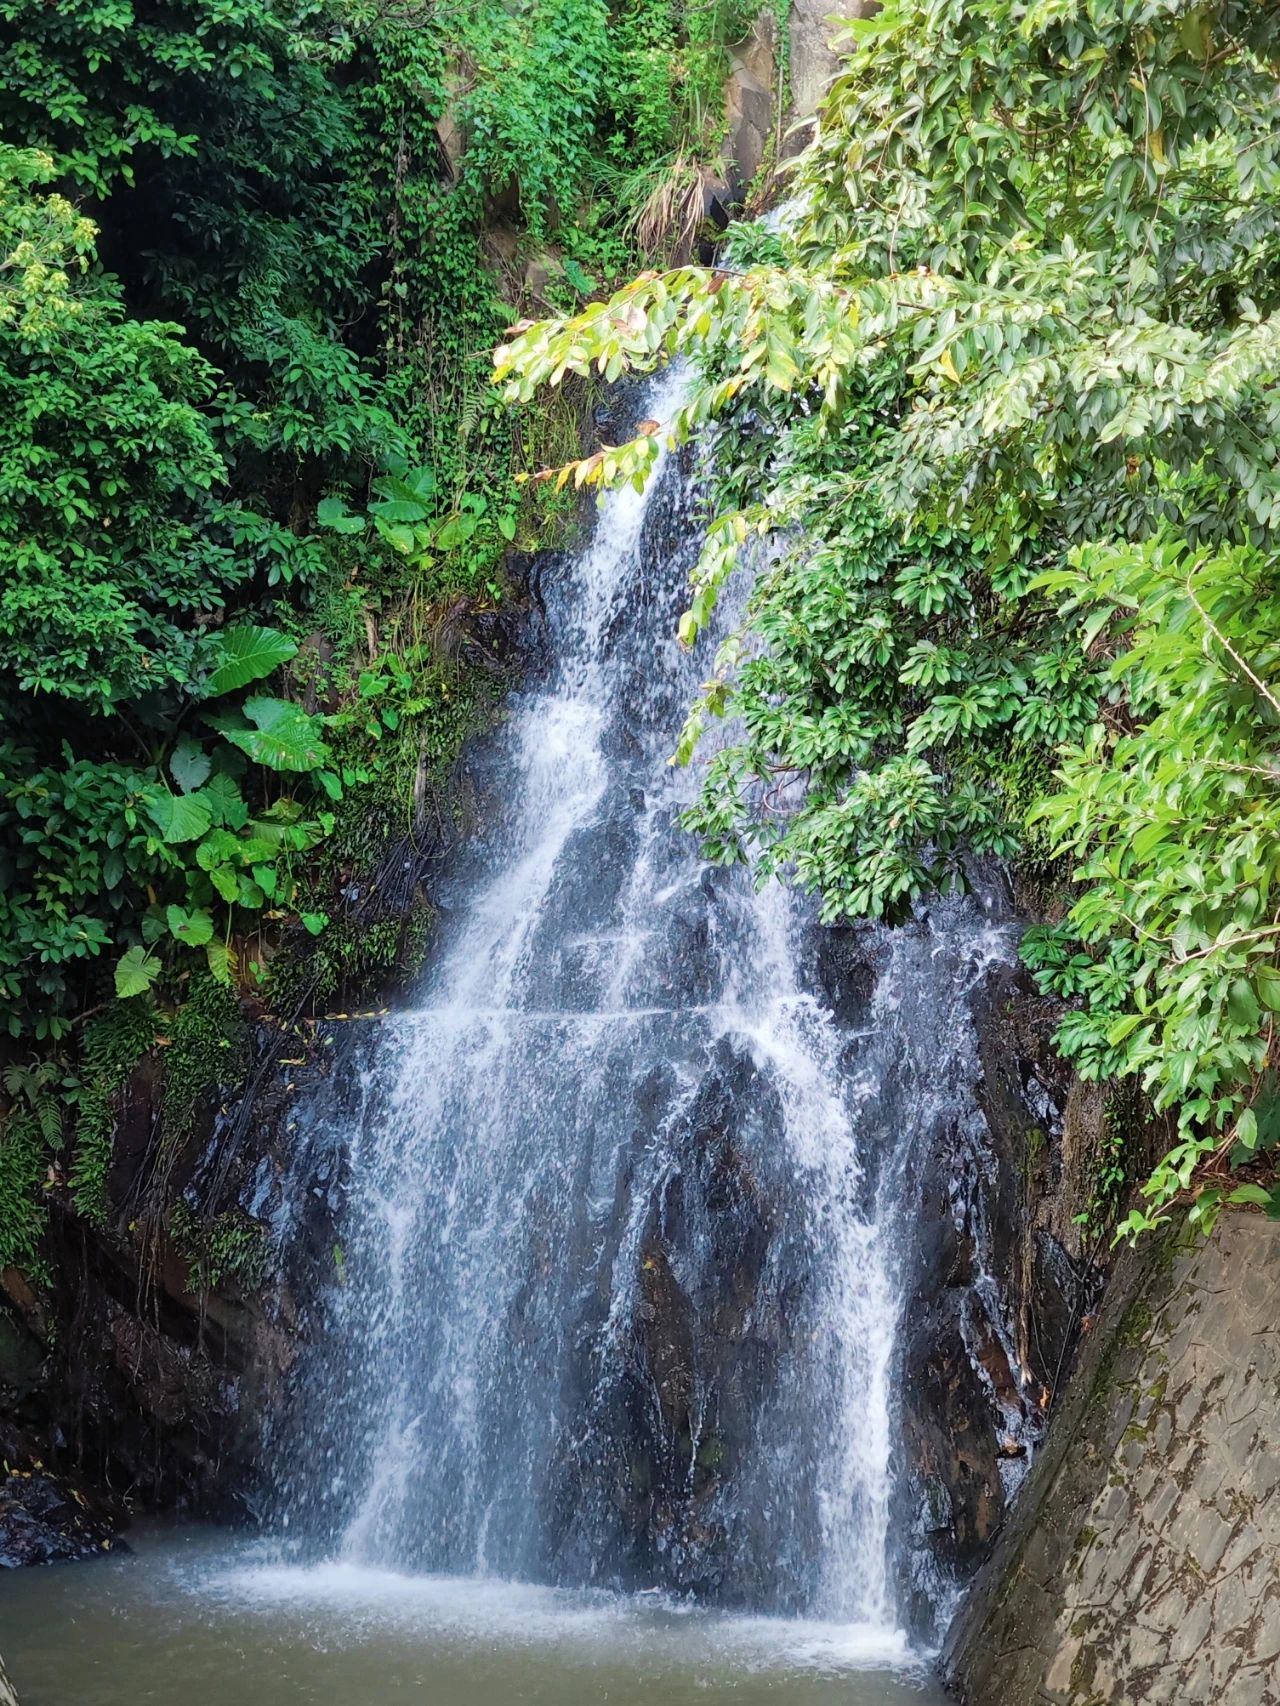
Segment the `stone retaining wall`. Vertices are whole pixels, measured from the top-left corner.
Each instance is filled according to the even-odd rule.
[[[1257,1217],[1228,1214],[1207,1246],[1123,1273],[1016,1511],[949,1638],[943,1666],[953,1690],[970,1706],[1280,1706],[1280,1226]]]

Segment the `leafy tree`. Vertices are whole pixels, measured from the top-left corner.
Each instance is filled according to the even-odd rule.
[[[1280,1139],[1268,1068],[1280,922],[1275,895],[1273,620],[1280,477],[1277,453],[1280,277],[1277,7],[1236,0],[894,0],[851,28],[856,47],[830,94],[818,139],[798,165],[796,199],[779,236],[752,235],[726,267],[649,275],[571,320],[534,326],[497,350],[496,369],[514,399],[593,367],[609,376],[684,355],[695,373],[671,434],[712,429],[728,466],[680,635],[692,645],[748,542],[771,535],[777,555],[760,570],[744,623],[724,644],[679,748],[689,762],[710,719],[735,722],[690,818],[718,857],[747,856],[823,894],[827,917],[893,912],[931,884],[956,880],[963,845],[1003,850],[1028,832],[1077,857],[1080,889],[1063,924],[1030,934],[1026,949],[1043,982],[1074,1001],[1058,1040],[1087,1075],[1138,1074],[1156,1105],[1176,1114],[1180,1140],[1126,1225],[1141,1230],[1181,1195],[1207,1221],[1225,1194],[1280,1203],[1268,1184],[1222,1179]],[[577,466],[580,482],[643,481],[656,448],[648,436]],[[1057,751],[1058,790],[1025,821],[1026,778],[1047,777]]]
[[[510,476],[541,435],[515,432],[489,380],[487,350],[517,312],[526,258],[555,242],[560,296],[575,302],[596,287],[587,269],[631,267],[631,200],[612,195],[629,148],[646,171],[716,128],[691,114],[640,144],[639,93],[622,90],[623,14],[660,3],[679,49],[723,62],[723,33],[693,0],[488,0],[466,7],[433,0],[195,0],[0,0],[0,985],[0,1053],[18,1063],[0,1101],[0,1261],[30,1258],[38,1245],[40,1181],[65,1180],[64,1203],[95,1220],[105,1215],[114,1092],[152,1038],[157,1012],[176,1039],[193,989],[213,990],[215,1012],[233,1013],[238,995],[288,1006],[323,1001],[364,970],[390,968],[423,925],[369,920],[346,897],[420,826],[425,781],[442,782],[491,693],[448,647],[467,608],[503,597],[502,558],[519,533],[531,544],[556,507],[520,504]],[[483,235],[498,210],[516,250],[499,266]],[[540,432],[576,432],[576,404]],[[49,1171],[50,1151],[73,1136],[74,1153]]]
[[[294,653],[294,645],[269,629],[214,625],[257,575],[309,566],[304,542],[227,500],[225,467],[206,410],[216,382],[208,364],[169,324],[128,319],[114,283],[94,270],[93,228],[64,197],[41,189],[54,168],[46,156],[0,148],[0,253],[4,259],[0,448],[0,545],[8,569],[0,588],[0,704],[6,736],[0,746],[0,1012],[12,1033],[58,1034],[79,985],[75,974],[117,940],[124,947],[153,914],[157,929],[193,946],[212,944],[214,899],[250,905],[256,892],[221,874],[246,864],[247,838],[215,865],[206,862],[204,833],[237,834],[249,823],[238,748],[271,769],[311,770],[324,758],[321,743],[273,744],[243,714],[270,703],[295,737],[305,714],[279,701],[252,700],[221,719],[222,743],[209,747],[212,726],[187,728],[193,706],[258,681]],[[159,962],[135,952],[116,982],[131,985]]]

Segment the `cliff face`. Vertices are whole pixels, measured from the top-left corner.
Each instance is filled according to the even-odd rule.
[[[1210,1242],[1183,1254],[1159,1253],[1127,1263],[1090,1338],[1077,1375],[1016,1509],[949,1638],[944,1662],[950,1682],[967,1706],[1125,1706],[1131,1702],[1219,1702],[1223,1706],[1275,1706],[1280,1699],[1280,1377],[1280,1227],[1256,1217],[1227,1216]]]
[[[47,1284],[32,1284],[11,1269],[0,1276],[0,1447],[9,1472],[0,1484],[0,1566],[89,1557],[114,1547],[132,1509],[193,1507],[231,1516],[253,1501],[252,1467],[260,1428],[279,1406],[294,1353],[295,1285],[313,1243],[324,1238],[326,1189],[321,1177],[295,1196],[289,1176],[299,1097],[329,1065],[333,1026],[302,1022],[288,1027],[263,1019],[254,1028],[245,1083],[205,1086],[200,1115],[186,1143],[165,1146],[159,1104],[164,1082],[153,1057],[145,1057],[118,1093],[105,1225],[55,1210]],[[163,1165],[164,1189],[146,1192],[146,1214],[131,1204],[139,1173]]]
[[[101,1097],[102,1195],[92,1215],[81,1213],[66,1180],[51,1170],[49,1243],[39,1272],[0,1271],[0,1567],[95,1556],[114,1548],[132,1510],[189,1508],[228,1518],[254,1513],[261,1435],[281,1409],[297,1347],[301,1302],[318,1272],[333,1273],[332,1208],[338,1184],[337,1166],[324,1156],[303,1180],[295,1166],[310,1096],[329,1095],[339,1042],[362,1027],[357,1009],[376,1008],[413,968],[431,928],[436,867],[468,810],[465,760],[450,777],[420,792],[412,822],[370,826],[368,858],[334,874],[333,911],[347,941],[391,943],[378,973],[357,956],[320,982],[319,945],[301,936],[282,950],[284,977],[240,998],[213,986],[172,1013],[157,1013],[154,1042]],[[499,610],[471,613],[457,635],[460,659],[488,679],[490,716],[504,676],[527,663],[537,634],[515,578],[511,597]]]
[[[940,1127],[935,1142],[913,1160],[906,1200],[906,1295],[900,1332],[900,1443],[894,1494],[899,1596],[912,1629],[931,1639],[938,1634],[938,1619],[987,1554],[1015,1504],[1031,1458],[1038,1451],[1069,1373],[1081,1328],[1105,1286],[1105,1270],[1073,1220],[1088,1199],[1088,1157],[1100,1135],[1101,1101],[1087,1097],[1051,1045],[1058,1014],[1034,992],[1023,969],[1007,962],[989,968],[969,998],[979,1067],[972,1114]]]
[[[832,19],[855,19],[868,16],[877,9],[877,0],[792,0],[790,15],[791,82],[794,113],[800,118],[807,118],[815,112],[826,87],[838,70],[840,61],[831,44],[838,31]]]

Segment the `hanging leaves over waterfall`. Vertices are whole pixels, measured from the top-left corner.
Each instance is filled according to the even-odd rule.
[[[1178,1135],[1124,1226],[1142,1231],[1182,1199],[1208,1225],[1224,1199],[1280,1205],[1264,1155],[1280,1137],[1271,1113],[1280,895],[1276,666],[1280,659],[1280,14],[1274,4],[1212,3],[891,0],[850,27],[850,49],[778,232],[742,231],[720,266],[648,275],[573,319],[530,327],[496,351],[495,372],[516,400],[570,372],[618,373],[683,357],[697,368],[694,393],[666,427],[675,440],[709,430],[718,458],[713,518],[680,636],[694,644],[728,576],[745,560],[758,568],[743,627],[722,646],[676,751],[679,762],[699,761],[707,728],[727,721],[729,740],[706,756],[701,798],[688,819],[716,859],[742,859],[821,894],[826,917],[894,916],[927,891],[962,881],[966,850],[1014,854],[1074,877],[1061,922],[1030,933],[1025,951],[1042,985],[1069,1003],[1058,1043],[1086,1078],[1136,1077]],[[637,440],[586,471],[591,482],[644,477],[649,451]]]

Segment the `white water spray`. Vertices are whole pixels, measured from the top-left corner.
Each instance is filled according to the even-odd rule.
[[[670,640],[697,541],[690,482],[669,456],[640,496],[628,487],[607,499],[590,548],[565,566],[546,598],[556,664],[547,684],[522,696],[488,759],[494,791],[510,808],[478,843],[455,884],[458,904],[416,1005],[386,1025],[363,1131],[352,1144],[343,1285],[333,1288],[323,1347],[303,1389],[306,1438],[285,1489],[290,1517],[347,1565],[683,1590],[749,1609],[860,1623],[897,1639],[890,1561],[895,1326],[900,1312],[895,1189],[906,1154],[969,1096],[976,1069],[964,1000],[969,977],[994,939],[967,911],[878,947],[878,983],[857,1020],[838,1016],[815,968],[816,933],[803,906],[777,884],[756,894],[745,874],[709,873],[674,819],[694,783],[666,762],[699,669]],[[646,412],[666,420],[681,399],[678,375],[650,393]]]

